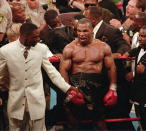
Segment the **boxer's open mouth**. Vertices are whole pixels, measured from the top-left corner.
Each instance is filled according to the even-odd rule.
[[[80,38],[81,41],[83,41],[87,40],[87,38]]]

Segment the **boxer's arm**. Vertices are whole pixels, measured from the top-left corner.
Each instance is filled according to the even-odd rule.
[[[105,57],[104,59],[105,65],[108,70],[108,76],[110,81],[110,85],[109,90],[104,97],[104,105],[107,106],[111,106],[115,104],[116,104],[117,100],[117,93],[116,91],[117,87],[116,83],[117,81],[116,72],[116,68],[113,57],[112,58],[112,53],[110,48],[111,47],[107,46],[105,48]]]
[[[113,57],[112,58],[112,53],[110,48],[107,44],[105,47],[105,55],[104,60],[105,66],[108,70],[108,77],[110,81],[110,84],[116,84],[117,80],[116,72],[116,68]]]
[[[59,70],[62,76],[65,80],[65,81],[69,83],[69,77],[68,73],[71,68],[72,63],[71,59],[71,55],[72,49],[71,48],[67,46],[67,47],[64,48],[62,57],[60,61]]]

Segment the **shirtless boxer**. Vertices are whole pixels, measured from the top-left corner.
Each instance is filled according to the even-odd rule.
[[[97,128],[98,129],[106,131],[107,129],[104,120],[104,106],[111,106],[115,104],[117,100],[116,83],[116,69],[113,58],[112,57],[112,53],[110,47],[105,43],[97,39],[93,39],[93,28],[90,22],[87,18],[82,18],[84,19],[79,20],[77,27],[77,32],[78,38],[76,39],[65,47],[63,51],[63,57],[60,63],[60,72],[61,74],[65,79],[68,83],[72,83],[74,86],[78,87],[79,91],[83,94],[85,102],[85,104],[78,106],[74,105],[76,104],[71,104],[71,110],[70,112],[77,115],[73,117],[69,117],[73,120],[84,119],[88,118],[98,122],[95,123]],[[108,90],[105,82],[104,82],[102,70],[104,64],[107,70],[110,83],[109,89]]]

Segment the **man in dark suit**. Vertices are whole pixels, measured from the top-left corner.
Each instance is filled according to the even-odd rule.
[[[134,56],[136,57],[135,64],[135,71],[130,73],[131,75],[134,74],[133,79],[133,87],[131,89],[131,102],[135,105],[135,109],[136,113],[140,116],[141,120],[141,122],[140,120],[143,130],[146,130],[146,94],[145,96],[146,88],[146,49],[146,25],[142,27],[139,32],[139,39],[138,37],[139,43],[139,47],[135,48],[128,53],[125,53],[124,57],[125,56]]]
[[[100,39],[101,40],[105,42],[109,45],[110,45],[116,65],[117,69],[117,82],[118,86],[117,90],[118,96],[118,101],[116,105],[112,108],[108,108],[107,111],[107,118],[116,118],[129,117],[129,112],[131,108],[131,105],[129,105],[129,89],[130,83],[127,82],[129,81],[126,81],[125,77],[124,77],[127,71],[124,66],[122,62],[118,59],[120,55],[130,50],[130,47],[123,38],[122,34],[119,30],[108,24],[102,21],[102,14],[100,8],[101,7],[97,7],[93,6],[91,7],[90,7],[86,10],[85,15],[88,19],[90,19],[94,28],[93,33],[94,31],[94,38]],[[109,129],[114,129],[114,130],[118,129],[129,130],[129,129],[133,130],[132,123],[130,122],[125,122],[120,123],[110,123],[109,125]],[[105,75],[107,71],[104,70]],[[106,81],[107,83],[108,85],[108,81]],[[107,80],[106,77],[105,80]]]
[[[119,55],[124,53],[125,52],[130,49],[130,47],[123,38],[122,33],[117,29],[102,21],[102,13],[100,7],[89,7],[85,12],[85,16],[89,19],[91,20],[92,24],[94,27],[94,37],[103,41],[109,44],[111,48],[113,53],[119,53]],[[117,54],[113,54],[114,58],[118,55]]]

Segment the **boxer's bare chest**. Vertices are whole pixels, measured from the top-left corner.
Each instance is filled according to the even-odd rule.
[[[76,46],[74,49],[73,54],[73,58],[72,58],[74,62],[90,62],[94,61],[92,62],[97,62],[103,59],[104,55],[103,51],[100,47],[99,45],[99,49],[97,46],[93,45],[89,45],[87,46]]]

